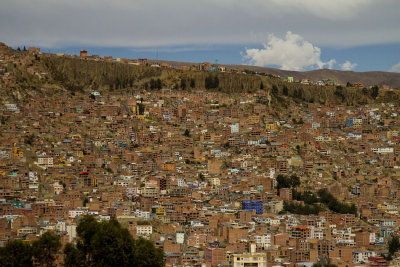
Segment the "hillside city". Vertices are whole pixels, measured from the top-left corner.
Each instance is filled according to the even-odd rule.
[[[0,110],[0,247],[12,240],[34,241],[49,230],[60,236],[62,245],[78,240],[76,228],[83,216],[92,215],[99,221],[116,219],[136,238],[150,239],[156,247],[163,249],[166,266],[311,266],[316,263],[344,266],[400,266],[400,252],[388,250],[389,244],[399,233],[400,132],[399,107],[394,103],[374,101],[367,104],[350,106],[338,103],[298,102],[287,108],[276,108],[262,86],[255,91],[230,94],[198,87],[189,79],[186,86],[189,90],[181,90],[161,85],[159,89],[106,90],[62,91],[52,94],[52,89],[42,86],[35,95],[20,99],[3,98]],[[31,60],[41,54],[40,49],[32,47],[19,53],[9,53],[10,49],[4,43],[0,47],[0,91],[14,84],[13,73],[6,69],[10,63],[34,76],[47,76],[44,72],[37,70]],[[173,68],[183,71],[215,72],[228,71],[242,74],[243,70],[229,70],[207,63],[191,66],[173,66],[140,60],[115,59],[108,57],[89,56],[83,50],[80,56],[52,55],[56,57],[74,57],[78,60],[117,61],[122,64],[142,64],[157,68]],[[300,80],[301,84],[331,85],[336,83],[328,77],[322,81]],[[293,77],[276,77],[269,75],[271,79],[281,79],[295,84]],[[394,90],[382,85],[381,90]],[[355,82],[354,87],[365,87]]]

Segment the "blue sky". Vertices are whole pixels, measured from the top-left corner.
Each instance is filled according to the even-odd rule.
[[[361,71],[370,71],[375,70],[400,72],[400,1],[396,0],[251,0],[244,1],[234,0],[171,0],[167,1],[153,0],[57,0],[3,0],[0,11],[0,41],[12,46],[39,46],[44,51],[78,54],[80,49],[87,49],[90,54],[108,55],[131,58],[143,57],[154,59],[158,56],[159,59],[195,62],[214,61],[224,64],[248,64],[264,66],[275,66],[282,69],[301,70],[328,68]]]

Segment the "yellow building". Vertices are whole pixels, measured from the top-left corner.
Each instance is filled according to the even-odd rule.
[[[140,115],[139,114],[139,110],[137,106],[132,106],[132,111],[134,116]]]
[[[276,129],[276,124],[274,123],[267,123],[265,127],[266,131],[275,131]]]
[[[237,266],[241,266],[262,267],[266,267],[267,265],[267,255],[264,253],[244,253],[242,254],[234,254],[230,255],[229,260],[229,266],[235,267]]]
[[[395,136],[399,136],[399,131],[393,130],[392,131],[388,131],[387,134],[387,138],[390,139]]]
[[[363,122],[363,119],[361,118],[354,118],[353,121],[353,128],[357,129],[361,127]]]
[[[154,206],[150,209],[150,213],[155,214],[157,218],[161,217],[165,215],[166,215],[166,211],[164,206]]]
[[[20,149],[16,147],[14,147],[14,156],[17,157],[21,157],[22,158],[23,157],[23,153],[22,149]]]

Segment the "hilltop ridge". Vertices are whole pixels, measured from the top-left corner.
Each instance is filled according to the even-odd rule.
[[[295,80],[308,79],[315,81],[329,78],[333,79],[338,83],[344,85],[348,82],[355,83],[361,83],[366,86],[370,86],[379,85],[379,86],[386,85],[391,88],[400,89],[400,73],[379,71],[357,72],[332,69],[319,69],[307,71],[300,71],[284,70],[275,68],[249,65],[223,64],[217,64],[228,69],[233,69],[248,70],[260,73],[266,73],[278,75],[281,77],[293,77]],[[194,64],[189,62],[167,61],[151,60],[151,62],[163,62],[175,66],[190,66]]]

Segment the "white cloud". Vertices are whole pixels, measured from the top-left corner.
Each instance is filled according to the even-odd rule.
[[[320,48],[305,40],[302,36],[293,33],[289,31],[286,34],[285,38],[282,39],[271,34],[268,39],[268,43],[264,44],[264,49],[246,49],[246,53],[243,55],[243,59],[248,61],[252,64],[259,66],[273,65],[277,65],[286,70],[294,70],[298,71],[314,67],[323,68],[325,65],[331,68],[336,61],[333,59],[327,62],[322,62],[320,56],[321,56],[321,52]]]
[[[340,65],[340,66],[342,70],[347,71],[353,70],[357,65],[356,63],[352,63],[348,60],[346,61],[344,61],[346,62]]]
[[[327,62],[326,63],[328,69],[332,69],[334,64],[336,64],[336,60],[334,59],[332,59]]]
[[[396,64],[391,68],[391,70],[389,71],[394,72],[400,72],[400,62]]]

